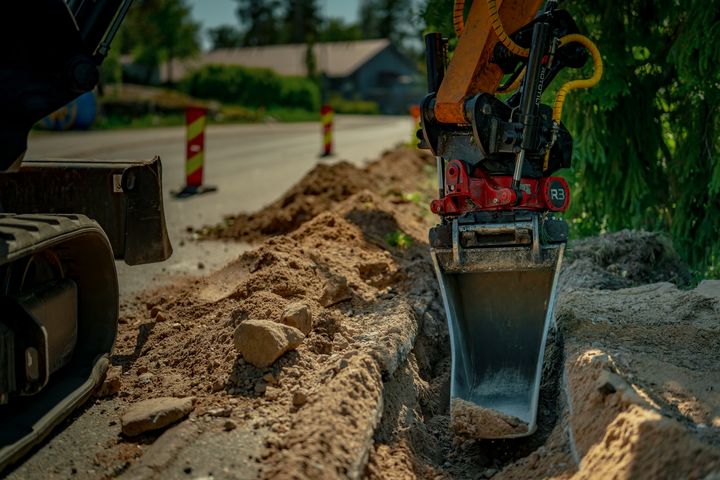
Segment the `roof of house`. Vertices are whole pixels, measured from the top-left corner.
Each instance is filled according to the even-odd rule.
[[[305,76],[307,72],[305,60],[307,47],[304,43],[255,47],[220,49],[203,53],[200,57],[182,62],[174,61],[172,70],[173,82],[181,79],[190,69],[209,64],[241,65],[249,67],[268,68],[282,75],[295,76]],[[331,77],[344,77],[353,73],[368,61],[391,44],[387,39],[323,43],[315,44],[313,48],[317,69]],[[167,68],[164,64],[160,69],[161,81],[167,81]]]

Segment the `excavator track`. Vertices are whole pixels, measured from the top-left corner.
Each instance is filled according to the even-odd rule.
[[[15,462],[42,440],[75,409],[87,400],[106,373],[116,336],[119,303],[117,278],[112,248],[105,233],[96,222],[83,215],[33,214],[0,214],[0,365],[0,417],[4,420],[0,432],[0,471]]]

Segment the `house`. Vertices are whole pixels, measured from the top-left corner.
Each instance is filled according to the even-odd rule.
[[[312,46],[317,71],[325,75],[329,91],[348,99],[370,100],[379,103],[382,113],[395,114],[406,114],[411,105],[418,104],[424,95],[424,82],[415,62],[399,50],[387,39],[345,42],[320,43]],[[166,65],[161,66],[159,75],[160,83],[178,82],[191,70],[203,65],[214,64],[235,65],[270,69],[284,76],[307,76],[306,60],[308,46],[304,44],[288,44],[255,47],[220,49],[203,53],[198,57],[184,62],[174,61],[171,69]]]

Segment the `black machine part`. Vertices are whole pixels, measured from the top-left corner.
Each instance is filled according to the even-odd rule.
[[[77,299],[77,286],[72,279],[63,278],[56,281],[49,282],[23,294],[18,298],[7,297],[3,299],[4,325],[9,328],[13,338],[9,348],[15,353],[6,359],[10,364],[0,363],[0,385],[6,385],[7,390],[0,386],[0,403],[4,403],[1,398],[9,399],[9,393],[16,392],[25,395],[31,395],[37,393],[48,384],[50,375],[69,363],[77,343]],[[29,256],[28,261],[34,258]]]
[[[81,215],[16,215],[0,214],[0,338],[0,416],[2,423],[0,430],[0,471],[23,455],[88,398],[108,368],[110,355],[116,338],[119,302],[116,270],[111,248],[106,235],[97,223]],[[24,401],[20,396],[32,394],[31,400]]]
[[[55,214],[82,214],[97,221],[108,235],[116,259],[124,259],[127,264],[134,265],[163,261],[170,257],[172,250],[165,223],[162,193],[162,170],[160,158],[156,157],[148,161],[123,162],[70,160],[54,161],[25,161],[17,172],[0,173],[0,213],[4,212],[20,214],[50,213]]]
[[[0,171],[17,168],[27,148],[27,136],[33,125],[41,119],[97,85],[99,78],[98,68],[107,53],[110,43],[133,0],[71,0],[70,6],[63,0],[4,1],[0,18],[0,124]]]

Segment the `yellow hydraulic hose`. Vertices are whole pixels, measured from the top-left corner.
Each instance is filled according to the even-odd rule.
[[[557,92],[553,108],[553,113],[552,118],[555,124],[559,125],[565,100],[567,95],[571,90],[589,88],[595,86],[601,79],[603,72],[603,65],[601,56],[598,48],[591,40],[584,36],[579,34],[570,34],[560,38],[560,46],[575,42],[584,46],[591,54],[594,64],[594,70],[593,74],[590,78],[570,81],[563,85]],[[544,160],[543,170],[547,170],[548,166],[550,149],[548,147]]]
[[[500,42],[509,50],[514,54],[523,57],[529,57],[529,49],[521,47],[512,40],[506,33],[504,29],[497,9],[496,0],[487,0],[487,4],[489,12],[489,16],[490,22]]]
[[[453,23],[455,32],[458,38],[461,35],[464,28],[464,14],[465,0],[454,0],[453,17]]]
[[[557,92],[553,109],[553,120],[558,123],[560,122],[564,103],[567,95],[571,90],[594,87],[601,79],[603,72],[603,65],[601,56],[597,47],[591,40],[584,36],[579,34],[570,34],[560,38],[560,46],[566,45],[574,42],[579,43],[588,49],[593,59],[594,65],[594,70],[593,74],[590,78],[570,81],[563,85]]]
[[[526,67],[524,67],[512,83],[506,88],[498,91],[498,93],[504,94],[513,92],[519,88],[523,80],[525,75]]]

